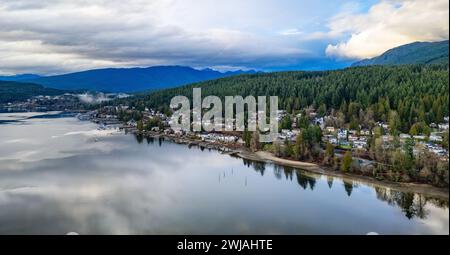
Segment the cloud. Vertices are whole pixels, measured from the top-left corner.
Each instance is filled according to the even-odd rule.
[[[266,70],[319,69],[342,67],[344,62],[341,58],[360,58],[372,56],[395,46],[417,40],[437,40],[448,37],[448,0],[428,1],[384,1],[371,6],[374,0],[345,2],[324,0],[262,0],[237,0],[221,1],[199,0],[192,1],[176,0],[132,0],[128,1],[112,0],[1,0],[0,9],[0,74],[30,73],[55,74],[96,68],[165,65],[187,65],[195,67],[218,67],[227,70],[252,68]]]
[[[334,44],[329,44],[326,49],[326,54],[333,57],[363,59],[373,57],[381,54],[390,48],[417,41],[437,41],[444,40],[449,38],[449,0],[437,0],[433,1],[423,0],[413,0],[391,1],[386,0],[372,6],[366,14],[351,14],[347,13],[338,15],[333,18],[329,25],[330,30],[329,33],[335,36],[348,34],[350,39]]]
[[[304,35],[304,31],[303,33],[301,30],[294,28],[290,28],[292,29],[286,29],[282,31],[279,32],[281,36],[282,35],[286,36],[299,35]]]
[[[0,9],[0,64],[2,73],[35,72],[46,74],[80,70],[99,67],[142,66],[165,64],[179,64],[195,66],[252,66],[263,67],[267,65],[285,64],[309,54],[307,50],[285,40],[281,40],[274,36],[262,35],[249,28],[245,29],[234,23],[236,19],[247,22],[247,26],[260,26],[251,23],[252,19],[243,14],[249,7],[236,12],[240,13],[236,18],[220,16],[233,14],[230,4],[218,10],[210,1],[197,1],[193,4],[186,5],[185,1],[163,0],[145,1],[141,0],[123,1],[114,0],[110,1],[102,0],[82,1],[45,0],[37,2],[30,0],[3,0]],[[235,3],[238,10],[240,5]]]

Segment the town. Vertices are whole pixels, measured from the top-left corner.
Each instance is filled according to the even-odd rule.
[[[172,111],[160,111],[152,108],[131,106],[115,102],[124,95],[114,94],[65,94],[56,96],[36,96],[23,102],[1,104],[1,111],[63,111],[77,113],[80,120],[88,120],[100,124],[99,129],[115,128],[144,137],[162,137],[186,144],[199,144],[228,153],[265,151],[278,158],[298,162],[310,162],[329,169],[346,173],[358,174],[371,176],[381,180],[430,182],[440,186],[448,182],[448,174],[440,168],[448,169],[449,152],[448,148],[449,116],[443,117],[442,123],[415,123],[408,132],[401,132],[391,126],[396,124],[391,117],[389,122],[372,121],[371,125],[346,122],[339,112],[316,109],[309,107],[299,111],[278,110],[276,118],[279,132],[274,142],[268,143],[259,143],[257,132],[246,131],[222,131],[231,129],[223,125],[213,124],[212,131],[197,131],[172,128]],[[256,116],[246,121],[256,123]],[[203,127],[212,123],[203,123]],[[440,178],[433,178],[438,173]]]
[[[85,111],[95,109],[97,108],[96,104],[120,98],[128,97],[128,95],[124,93],[113,93],[91,92],[81,92],[77,93],[66,93],[59,95],[39,95],[31,97],[25,100],[11,100],[10,102],[0,103],[0,112],[10,112],[35,111],[39,112],[46,111]]]
[[[413,126],[409,133],[401,133],[391,129],[390,123],[376,122],[371,129],[363,128],[359,125],[350,129],[348,124],[339,124],[337,117],[331,114],[320,116],[315,109],[309,108],[297,114],[290,114],[283,110],[278,110],[279,132],[277,140],[272,143],[260,143],[255,140],[255,132],[219,131],[207,131],[172,130],[170,113],[164,113],[153,109],[145,108],[140,110],[126,105],[107,105],[80,115],[80,118],[89,119],[102,125],[101,128],[105,128],[109,125],[143,136],[160,136],[172,139],[180,143],[202,143],[223,151],[242,150],[253,151],[267,151],[273,153],[276,157],[300,161],[312,162],[331,169],[374,176],[380,179],[386,179],[398,181],[412,181],[408,174],[401,174],[407,161],[417,161],[416,164],[424,164],[422,160],[434,160],[427,163],[437,167],[446,167],[449,158],[448,143],[449,117],[445,117],[443,123],[433,123],[426,129]],[[423,180],[431,178],[429,167],[424,170],[417,170],[416,174],[411,175]]]
[[[309,111],[306,117],[310,125],[315,125],[321,128],[322,134],[322,141],[324,144],[329,143],[339,149],[346,150],[350,150],[361,153],[367,152],[369,139],[374,135],[374,132],[382,132],[381,138],[385,147],[388,148],[397,138],[402,144],[409,140],[415,141],[414,153],[417,154],[422,150],[427,150],[435,154],[443,159],[448,159],[449,154],[448,149],[444,147],[444,139],[449,130],[449,116],[445,117],[443,123],[431,124],[432,131],[427,134],[417,134],[399,133],[396,138],[390,133],[389,124],[381,122],[377,122],[375,127],[371,130],[367,129],[357,129],[341,128],[330,124],[336,118],[331,116],[317,117],[316,111]],[[87,113],[95,122],[105,124],[105,125],[123,123],[122,128],[132,131],[139,132],[150,132],[179,137],[187,136],[191,137],[195,136],[200,140],[213,143],[234,144],[244,145],[243,132],[214,132],[197,132],[182,130],[172,130],[170,123],[171,119],[165,114],[155,110],[146,108],[141,112],[127,106],[119,105],[121,106],[107,106]],[[300,113],[294,116],[289,116],[285,110],[278,110],[277,120],[281,123],[281,127],[277,141],[283,143],[287,141],[295,142],[297,137],[301,132],[300,122],[304,116]],[[288,127],[284,126],[282,122],[287,120],[291,123]]]

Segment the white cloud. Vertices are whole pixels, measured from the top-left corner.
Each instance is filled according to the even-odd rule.
[[[106,67],[123,67],[179,64],[197,67],[224,67],[229,70],[235,67],[276,70],[288,67],[325,67],[334,59],[325,58],[324,47],[330,43],[335,44],[340,38],[351,38],[338,44],[328,46],[327,52],[329,56],[360,58],[372,56],[395,46],[417,40],[436,40],[448,37],[448,0],[428,1],[381,2],[372,7],[367,14],[354,14],[366,8],[367,3],[354,1],[346,2],[323,0],[245,0],[212,1],[208,0],[132,0],[128,1],[114,0],[0,0],[0,74],[28,73],[51,74]]]
[[[288,36],[297,35],[304,35],[304,32],[300,31],[301,30],[294,28],[290,28],[292,29],[286,29],[282,31],[279,32],[280,35]]]
[[[416,0],[388,1],[386,0],[372,6],[367,14],[352,14],[338,15],[331,20],[329,33],[336,35],[350,34],[350,38],[347,40],[334,45],[330,44],[326,49],[326,55],[345,58],[355,58],[359,59],[377,56],[391,48],[416,41],[437,41],[444,40],[449,38],[449,0]]]
[[[262,66],[269,63],[283,64],[309,53],[293,43],[270,36],[258,34],[255,28],[268,24],[271,20],[254,18],[260,15],[257,11],[258,6],[254,6],[255,14],[249,15],[248,11],[252,3],[231,2],[218,4],[214,1],[200,1],[190,2],[174,0],[154,0],[150,1],[138,0],[124,1],[114,0],[110,1],[102,0],[81,1],[45,0],[37,2],[33,0],[2,0],[0,7],[0,73],[34,72],[48,74],[102,67],[129,66],[144,66],[164,64],[178,64],[195,66],[251,66],[256,62]]]

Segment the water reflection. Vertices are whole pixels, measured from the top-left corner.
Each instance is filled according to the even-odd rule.
[[[154,138],[152,137],[146,137],[147,143],[148,144],[154,144]]]
[[[261,162],[253,161],[245,159],[243,159],[243,164],[248,167],[252,167],[256,172],[261,174],[261,176],[264,176],[264,173],[266,169],[265,165],[267,164],[263,162]]]
[[[353,190],[353,182],[351,181],[343,181],[344,188],[348,196],[350,197]]]
[[[402,209],[406,218],[410,219],[416,217],[424,220],[428,214],[425,208],[426,203],[431,203],[435,206],[441,208],[448,209],[448,201],[424,196],[424,195],[414,193],[397,191],[389,188],[383,188],[378,186],[374,186],[376,196],[380,201],[387,202],[389,205],[396,206]],[[292,167],[270,164],[273,169],[274,175],[276,179],[280,180],[284,178],[288,180],[292,181],[295,174],[297,184],[304,190],[309,188],[312,192],[315,187],[317,180],[323,177],[325,177],[319,174],[310,174]],[[266,170],[267,163],[245,159],[242,159],[244,165],[253,168],[253,170],[263,176]],[[351,197],[354,188],[358,188],[358,183],[351,180],[342,180],[343,187],[345,192],[348,197]],[[332,176],[325,176],[327,185],[331,190],[335,178]],[[188,149],[197,148],[203,151],[206,147],[193,144],[189,144]],[[224,172],[219,174],[219,182],[226,177],[226,173]],[[159,146],[163,140],[163,138],[159,138]],[[232,155],[229,157],[240,158]],[[247,184],[247,178],[244,183]],[[146,138],[150,140],[154,138]],[[172,141],[166,141],[169,143]]]
[[[226,155],[198,146],[179,145],[160,138],[139,137],[95,130],[96,126],[87,122],[80,122],[70,118],[55,119],[36,118],[25,121],[28,125],[0,124],[0,234],[42,233],[49,234],[62,234],[73,231],[83,234],[365,234],[372,231],[384,234],[448,234],[448,200],[434,199],[417,194],[410,194],[316,174],[262,162],[254,162]]]
[[[145,137],[141,134],[136,134],[135,137],[137,142],[140,144],[143,142],[144,138]]]
[[[334,178],[331,176],[327,176],[327,183],[329,188],[331,189],[333,185]]]
[[[448,201],[424,196],[424,195],[414,193],[402,192],[387,188],[383,188],[378,186],[374,186],[376,196],[380,201],[387,202],[389,205],[401,208],[406,218],[410,219],[417,217],[421,219],[425,219],[428,213],[426,209],[426,203],[431,203],[435,206],[441,208],[448,209]],[[309,189],[313,192],[318,178],[319,179],[325,177],[329,189],[332,189],[334,180],[334,176],[324,176],[317,174],[309,174],[301,170],[287,166],[275,165],[269,164],[272,166],[275,178],[279,180],[284,179],[292,181],[295,174],[297,184],[304,190]],[[267,163],[254,161],[246,159],[242,159],[244,165],[253,168],[254,171],[264,176]],[[358,187],[358,183],[351,180],[342,180],[342,184],[345,192],[348,197],[351,197],[353,190]],[[190,143],[189,148],[198,148],[203,151],[204,147],[191,144]],[[221,173],[219,176],[219,182],[225,178],[225,173]]]
[[[401,192],[389,189],[385,189],[377,187],[375,187],[377,198],[390,204],[400,207],[405,216],[409,219],[416,217],[423,219],[429,214],[426,208],[427,203],[432,203],[432,204],[441,208],[448,208],[448,201],[427,197],[423,195],[409,192]]]

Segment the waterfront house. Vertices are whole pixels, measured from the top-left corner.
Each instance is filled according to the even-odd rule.
[[[135,120],[131,120],[127,122],[127,125],[132,127],[136,127],[137,126],[137,122]]]
[[[371,135],[371,131],[368,129],[364,129],[360,131],[360,134],[366,136],[370,136]]]
[[[325,125],[325,122],[323,117],[319,117],[321,118],[314,118],[312,122],[314,124],[312,125],[317,125],[322,129],[324,129]]]
[[[353,144],[353,148],[361,149],[365,149],[367,145],[367,142],[365,141],[357,140],[359,141],[354,141]]]
[[[333,137],[329,139],[329,142],[334,145],[338,145],[338,142],[337,138]]]
[[[332,133],[336,132],[335,131],[335,128],[331,126],[327,126],[329,127],[326,127],[326,131]]]
[[[186,133],[182,130],[174,130],[174,132],[173,133],[178,136],[181,136],[185,134]]]
[[[416,135],[412,137],[416,140],[426,140],[426,136],[424,135]]]
[[[429,136],[429,140],[435,142],[442,142],[443,140],[442,136],[439,135],[435,133],[433,133]]]
[[[381,136],[381,137],[384,143],[385,141],[385,143],[392,142],[394,139],[394,137],[390,135],[385,135]]]
[[[341,140],[347,140],[348,131],[345,129],[339,129],[337,135],[338,139]]]
[[[402,140],[411,138],[411,135],[403,133],[402,132],[399,136],[400,139]]]
[[[286,129],[282,129],[281,132],[282,136],[283,136],[289,139],[293,137],[294,135],[294,133],[290,130]]]
[[[449,129],[449,124],[447,123],[440,123],[438,126],[440,131],[444,131]]]
[[[354,135],[349,135],[348,138],[349,141],[353,142],[358,140],[360,138],[358,136]]]
[[[286,115],[286,111],[284,110],[278,110],[277,113],[277,121],[281,121]],[[261,115],[266,113],[263,111],[258,111],[258,115]]]

